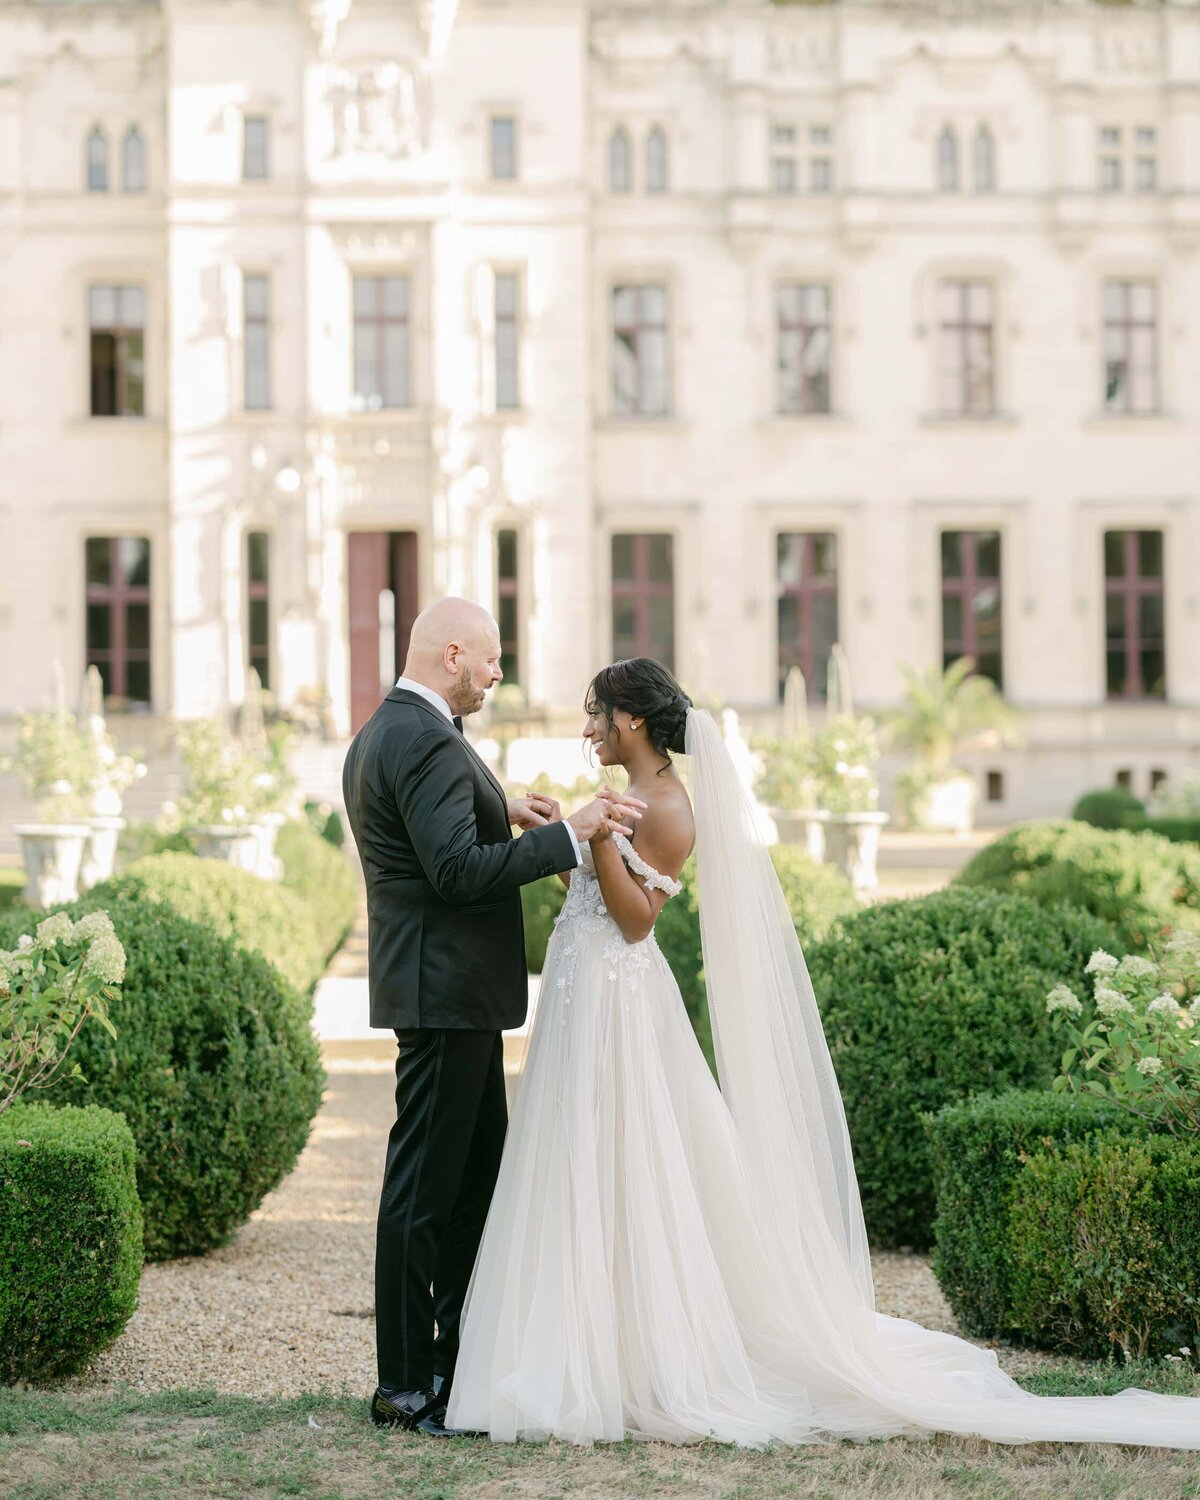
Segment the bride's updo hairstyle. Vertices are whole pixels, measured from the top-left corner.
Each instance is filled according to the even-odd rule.
[[[620,709],[644,721],[650,745],[669,762],[670,753],[684,753],[687,711],[693,703],[668,669],[652,658],[635,657],[615,663],[596,674],[585,695],[585,712],[602,714],[610,725],[610,732],[619,737],[620,731],[613,722],[613,710]]]

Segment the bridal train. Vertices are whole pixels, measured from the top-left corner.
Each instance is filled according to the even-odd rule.
[[[1130,1389],[1110,1397],[1037,1397],[1002,1372],[993,1351],[875,1310],[868,1249],[842,1105],[802,954],[740,783],[711,717],[693,709],[688,720],[705,968],[721,1086],[714,1080],[693,1035],[677,984],[653,937],[628,944],[607,912],[589,855],[575,873],[547,953],[538,1007],[492,1204],[469,1292],[446,1423],[501,1440],[617,1441],[628,1436],[679,1442],[709,1438],[753,1447],[959,1432],[1006,1443],[1092,1441],[1200,1449],[1200,1400]],[[645,864],[629,842],[614,834],[623,859],[646,881],[673,895],[680,887]]]

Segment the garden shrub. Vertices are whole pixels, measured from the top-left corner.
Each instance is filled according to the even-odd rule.
[[[94,890],[64,909],[75,919],[87,911],[107,908],[128,959],[121,997],[110,1010],[119,1035],[113,1040],[99,1028],[84,1028],[71,1050],[86,1079],[61,1083],[54,1096],[64,1103],[99,1104],[124,1114],[136,1141],[138,1190],[145,1214],[145,1251],[149,1260],[204,1252],[226,1241],[294,1165],[320,1103],[323,1083],[318,1046],[311,1029],[311,1007],[267,960],[118,882],[109,891]],[[0,913],[0,947],[12,947],[29,920],[25,913]]]
[[[1128,822],[1127,827],[1139,831],[1148,832],[1177,843],[1200,843],[1200,817],[1188,816],[1163,815],[1161,816],[1144,816]]]
[[[924,897],[881,904],[842,921],[807,956],[844,1102],[868,1230],[877,1245],[925,1247],[931,1242],[934,1207],[932,1163],[920,1115],[975,1093],[998,1093],[1013,1086],[1047,1087],[1058,1065],[1058,1052],[1044,1004],[1047,991],[1059,982],[1083,984],[1086,963],[1095,948],[1123,951],[1119,933],[1084,911],[1045,908],[1023,897],[952,888]]]
[[[945,1106],[922,1121],[929,1139],[935,1199],[933,1270],[959,1325],[974,1337],[1012,1339],[1024,1334],[1013,1307],[1016,1264],[1011,1250],[1010,1207],[1015,1182],[1027,1157],[1049,1146],[1088,1141],[1100,1135],[1141,1137],[1146,1133],[1144,1123],[1114,1100],[1040,1090],[1011,1090],[991,1096],[982,1094]]]
[[[165,853],[185,853],[196,854],[195,845],[191,835],[183,830],[161,831],[155,822],[129,820],[119,834],[117,853],[117,867],[119,871],[134,862],[150,855]]]
[[[1128,1137],[1099,1136],[1085,1142],[1055,1143],[1030,1156],[1014,1180],[1008,1215],[1013,1326],[1028,1343],[1099,1359],[1120,1352],[1127,1357],[1147,1358],[1196,1347],[1200,1331],[1200,1141],[1163,1135]]]
[[[305,801],[304,810],[307,826],[335,848],[341,849],[345,841],[345,832],[343,820],[340,813],[329,804],[310,799]]]
[[[833,866],[815,863],[802,847],[777,843],[769,852],[800,942],[804,948],[824,935],[838,918],[860,911],[860,904],[846,878]],[[715,1069],[704,979],[695,860],[689,860],[680,876],[683,892],[667,901],[655,926],[656,939],[678,982],[693,1028],[709,1061]]]
[[[305,995],[310,992],[323,971],[326,957],[316,927],[315,915],[306,902],[279,884],[218,860],[202,859],[189,854],[167,853],[145,857],[94,890],[102,905],[114,891],[133,890],[151,900],[167,902],[183,915],[236,942],[240,947],[258,952],[275,964],[291,985]]]
[[[23,868],[0,868],[0,910],[20,904],[26,878]]]
[[[118,1337],[136,1308],[142,1260],[142,1214],[136,1189],[134,1140],[126,1122],[109,1110],[17,1102],[0,1115],[0,1385],[50,1380],[74,1373]]]
[[[1143,948],[1154,934],[1174,925],[1200,930],[1200,851],[1148,833],[1097,829],[1078,822],[1036,822],[1018,826],[979,851],[954,880],[957,886],[1016,892],[1047,906],[1066,904],[1085,909],[1120,928],[1131,947]]]
[[[1071,818],[1098,828],[1112,830],[1124,828],[1129,825],[1131,817],[1139,817],[1145,813],[1145,804],[1130,791],[1122,787],[1110,787],[1086,793],[1079,798],[1071,812]]]
[[[546,951],[555,922],[565,900],[566,889],[556,875],[522,885],[521,892],[526,960],[529,972],[539,975],[544,967]]]
[[[336,848],[299,822],[289,822],[279,829],[275,848],[283,866],[282,886],[307,903],[323,965],[341,946],[354,920],[358,901],[358,883],[354,870],[345,856]]]

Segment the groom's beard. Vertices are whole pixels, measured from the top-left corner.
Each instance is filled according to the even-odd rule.
[[[448,700],[456,714],[464,716],[477,712],[484,705],[487,689],[474,684],[466,672],[455,685],[453,693]]]

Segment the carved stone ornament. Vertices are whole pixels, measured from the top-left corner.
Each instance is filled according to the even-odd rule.
[[[424,149],[418,79],[414,69],[392,62],[352,70],[332,70],[325,94],[332,121],[332,154],[336,157],[352,154],[380,155],[391,158],[412,157]]]

